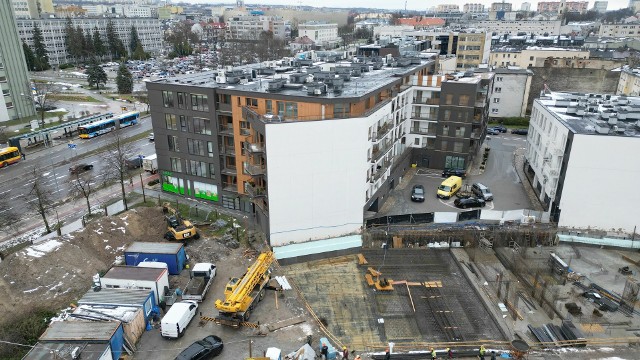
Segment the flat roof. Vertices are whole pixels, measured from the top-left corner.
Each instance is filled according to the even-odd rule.
[[[78,304],[107,305],[112,305],[116,306],[120,305],[127,306],[142,306],[153,291],[149,290],[127,289],[117,288],[101,288],[100,291],[89,290],[78,302]]]
[[[299,84],[290,84],[277,91],[268,91],[268,85],[270,81],[283,79],[288,82],[291,76],[299,73],[306,74],[309,67],[305,66],[298,68],[291,66],[286,66],[275,68],[277,74],[271,75],[259,75],[254,79],[245,83],[229,84],[215,82],[220,70],[197,73],[156,80],[148,83],[180,85],[231,90],[248,92],[263,93],[314,98],[351,98],[363,96],[392,83],[407,75],[412,73],[419,68],[434,62],[435,60],[415,58],[411,59],[420,63],[413,63],[403,67],[392,67],[386,64],[379,70],[373,70],[362,72],[360,76],[351,76],[350,80],[343,82],[343,86],[339,92],[329,90],[323,95],[308,95],[306,86],[311,83]],[[336,67],[347,66],[356,67],[368,63],[354,63],[346,61],[333,63],[317,62],[312,66],[329,67]],[[239,67],[233,67],[233,71],[242,71],[249,76],[252,70],[264,69],[263,64],[252,64]]]
[[[97,360],[101,359],[103,354],[109,349],[109,344],[84,343],[52,342],[41,343],[39,341],[21,360],[51,360],[52,356],[51,352],[54,351],[60,359],[71,359],[73,351],[77,348],[77,352],[82,360]]]
[[[131,252],[140,253],[167,254],[175,254],[179,252],[184,246],[180,243],[158,242],[133,242],[125,251],[125,253],[133,253]]]
[[[132,266],[113,266],[102,278],[109,279],[138,280],[149,281],[156,281],[160,278],[163,273],[167,272],[167,269],[157,268],[152,268]]]
[[[57,321],[51,323],[38,340],[43,341],[103,341],[107,342],[111,340],[116,331],[122,324],[118,321],[105,321],[101,322],[87,321]]]

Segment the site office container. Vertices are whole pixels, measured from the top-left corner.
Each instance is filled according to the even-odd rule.
[[[133,242],[125,251],[125,264],[131,266],[136,266],[142,262],[159,262],[166,263],[170,275],[178,275],[184,268],[187,262],[186,252],[183,244],[179,243],[145,242]]]

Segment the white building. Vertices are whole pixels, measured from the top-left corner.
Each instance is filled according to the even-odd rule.
[[[165,268],[152,268],[133,266],[113,266],[104,276],[100,278],[100,285],[104,288],[117,288],[128,289],[153,290],[154,294],[156,305],[164,301],[165,287],[169,289],[168,270]]]
[[[631,68],[628,66],[624,66],[621,71],[616,91],[616,95],[640,96],[640,69],[635,68]]]
[[[619,37],[640,38],[640,23],[619,23],[617,24],[601,24],[598,35],[600,37]]]
[[[460,10],[459,5],[455,4],[440,4],[436,6],[436,12],[440,12],[438,13],[445,12],[459,12]]]
[[[153,18],[157,18],[158,14],[158,8],[154,6],[137,5],[129,4],[115,4],[111,5],[82,5],[83,9],[87,10],[87,16],[101,16],[106,15],[113,16],[132,17]]]
[[[302,37],[306,36],[315,42],[315,44],[323,46],[330,46],[334,44],[339,40],[338,33],[338,24],[336,23],[308,22],[298,25],[299,36]]]
[[[594,3],[593,10],[597,11],[599,13],[605,13],[607,10],[608,5],[608,1],[595,1]]]
[[[521,4],[520,11],[528,12],[531,11],[531,3],[529,2],[524,2]]]
[[[230,18],[226,21],[227,26],[227,39],[239,39],[258,40],[261,32],[266,31],[271,31],[275,37],[278,37],[284,39],[286,36],[286,30],[285,23],[282,17],[276,16],[252,15],[243,15]]]
[[[493,91],[490,97],[489,108],[489,118],[524,117],[526,114],[531,83],[534,74],[531,70],[518,68],[519,69],[511,68],[500,68],[493,71],[495,73],[493,85]]]
[[[560,29],[563,21],[557,20],[548,21],[542,20],[520,20],[512,21],[486,20],[484,21],[479,21],[474,24],[475,27],[485,29],[488,33],[509,34],[515,34],[523,32],[528,34],[541,35],[547,34],[548,35],[555,35],[560,34]]]
[[[483,4],[477,3],[468,3],[463,6],[463,12],[466,13],[484,13],[485,11],[485,7]]]
[[[163,46],[163,33],[160,20],[149,18],[74,18],[70,19],[75,27],[80,26],[83,31],[93,33],[96,27],[101,34],[106,44],[106,27],[110,20],[113,24],[116,32],[125,45],[129,44],[132,26],[136,27],[140,40],[145,51],[153,54],[161,51]],[[51,65],[58,65],[72,62],[73,60],[67,52],[65,41],[65,31],[66,19],[39,19],[37,20],[17,20],[18,33],[21,40],[26,42],[28,45],[33,46],[33,39],[32,32],[35,25],[37,24],[41,30],[44,38],[44,44],[46,45]]]
[[[551,213],[551,219],[558,222],[561,227],[610,231],[619,229],[630,234],[640,222],[634,207],[640,200],[640,193],[633,191],[625,191],[623,196],[619,196],[620,181],[633,183],[640,170],[640,157],[635,156],[640,150],[640,139],[636,133],[636,124],[640,118],[640,98],[593,94],[548,93],[534,101],[527,141],[525,172],[541,201]]]

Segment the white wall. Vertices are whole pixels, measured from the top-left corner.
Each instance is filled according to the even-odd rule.
[[[528,92],[527,86],[531,86],[527,74],[498,73],[494,76],[493,91],[490,98],[489,111],[489,117],[517,117],[524,116],[524,112],[526,108]],[[502,81],[497,81],[498,76],[502,78]],[[497,104],[494,99],[501,99]],[[498,88],[501,92],[496,92]]]
[[[636,225],[640,226],[640,219],[637,212],[637,205],[640,201],[640,193],[635,188],[637,180],[640,176],[640,157],[633,155],[640,153],[640,138],[598,135],[575,135],[573,142],[560,203],[561,212],[558,226],[608,230],[621,228],[627,232],[632,232]]]
[[[270,241],[273,246],[278,246],[340,236],[359,232],[363,221],[363,207],[365,203],[366,181],[368,165],[367,154],[370,144],[368,137],[368,129],[372,121],[364,118],[350,118],[337,120],[313,121],[266,125],[266,137],[270,233]]]

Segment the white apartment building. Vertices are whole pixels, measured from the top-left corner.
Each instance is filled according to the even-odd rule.
[[[552,57],[556,62],[559,59],[590,59],[590,52],[587,50],[572,49],[549,47],[542,47],[532,46],[524,49],[505,47],[492,49],[489,58],[489,64],[495,67],[503,67],[501,68],[514,67],[526,68],[533,67],[543,67],[546,60]]]
[[[455,4],[440,4],[436,6],[436,12],[440,13],[443,12],[459,12],[460,10],[459,5]]]
[[[495,69],[493,72],[495,73],[492,91],[489,102],[489,118],[525,117],[532,79],[534,74],[531,70],[525,69],[512,69]]]
[[[633,191],[624,192],[624,197],[615,191],[621,186],[612,183],[612,179],[633,182],[640,168],[640,157],[631,155],[640,152],[640,140],[635,126],[640,118],[640,98],[611,95],[564,93],[548,93],[534,101],[527,140],[524,170],[539,198],[551,215],[551,219],[561,227],[610,231],[619,229],[628,233],[633,232],[639,221],[634,207],[640,200],[640,193]]]
[[[234,39],[257,40],[261,32],[265,31],[269,31],[273,32],[274,37],[278,37],[284,39],[286,36],[285,22],[282,17],[276,16],[252,15],[243,15],[230,18],[226,21],[227,27],[227,39]]]
[[[640,69],[635,68],[631,68],[628,66],[624,66],[621,71],[616,91],[616,95],[640,96]]]
[[[618,24],[601,24],[598,34],[599,37],[619,37],[640,38],[640,23],[620,23]]]
[[[158,18],[158,8],[154,6],[150,6],[130,4],[120,4],[106,5],[100,4],[98,5],[82,5],[83,9],[87,10],[86,15],[91,17],[94,16],[101,16],[105,15],[114,16],[132,17],[153,18]]]
[[[543,20],[517,20],[513,21],[487,20],[479,21],[474,24],[475,27],[485,29],[488,33],[509,34],[515,34],[522,32],[529,34],[542,35],[546,34],[551,35],[560,34],[562,22],[561,20],[553,20],[549,21]]]
[[[160,20],[148,18],[75,18],[72,21],[74,27],[80,26],[83,31],[93,33],[96,26],[106,44],[106,27],[110,20],[113,24],[116,32],[125,45],[130,42],[131,27],[135,25],[144,50],[151,53],[159,53],[163,47],[163,33]],[[42,32],[47,49],[51,65],[57,65],[71,62],[73,60],[67,52],[65,44],[65,31],[66,19],[40,19],[38,20],[17,20],[18,33],[21,40],[25,41],[28,45],[33,46],[32,30],[37,23]]]
[[[11,2],[16,19],[25,19],[38,18],[38,13],[37,4],[36,0],[11,0]]]
[[[527,12],[531,11],[531,3],[529,2],[524,2],[521,4],[520,11],[524,11]]]
[[[313,40],[317,45],[326,46],[330,46],[334,44],[339,41],[338,32],[338,24],[336,23],[308,22],[298,25],[299,36],[302,37],[306,36]]]
[[[608,5],[608,1],[595,1],[593,6],[593,10],[597,11],[599,13],[604,13],[607,11]]]
[[[485,11],[485,7],[483,4],[477,3],[468,3],[463,6],[463,12],[466,13],[484,13]]]

